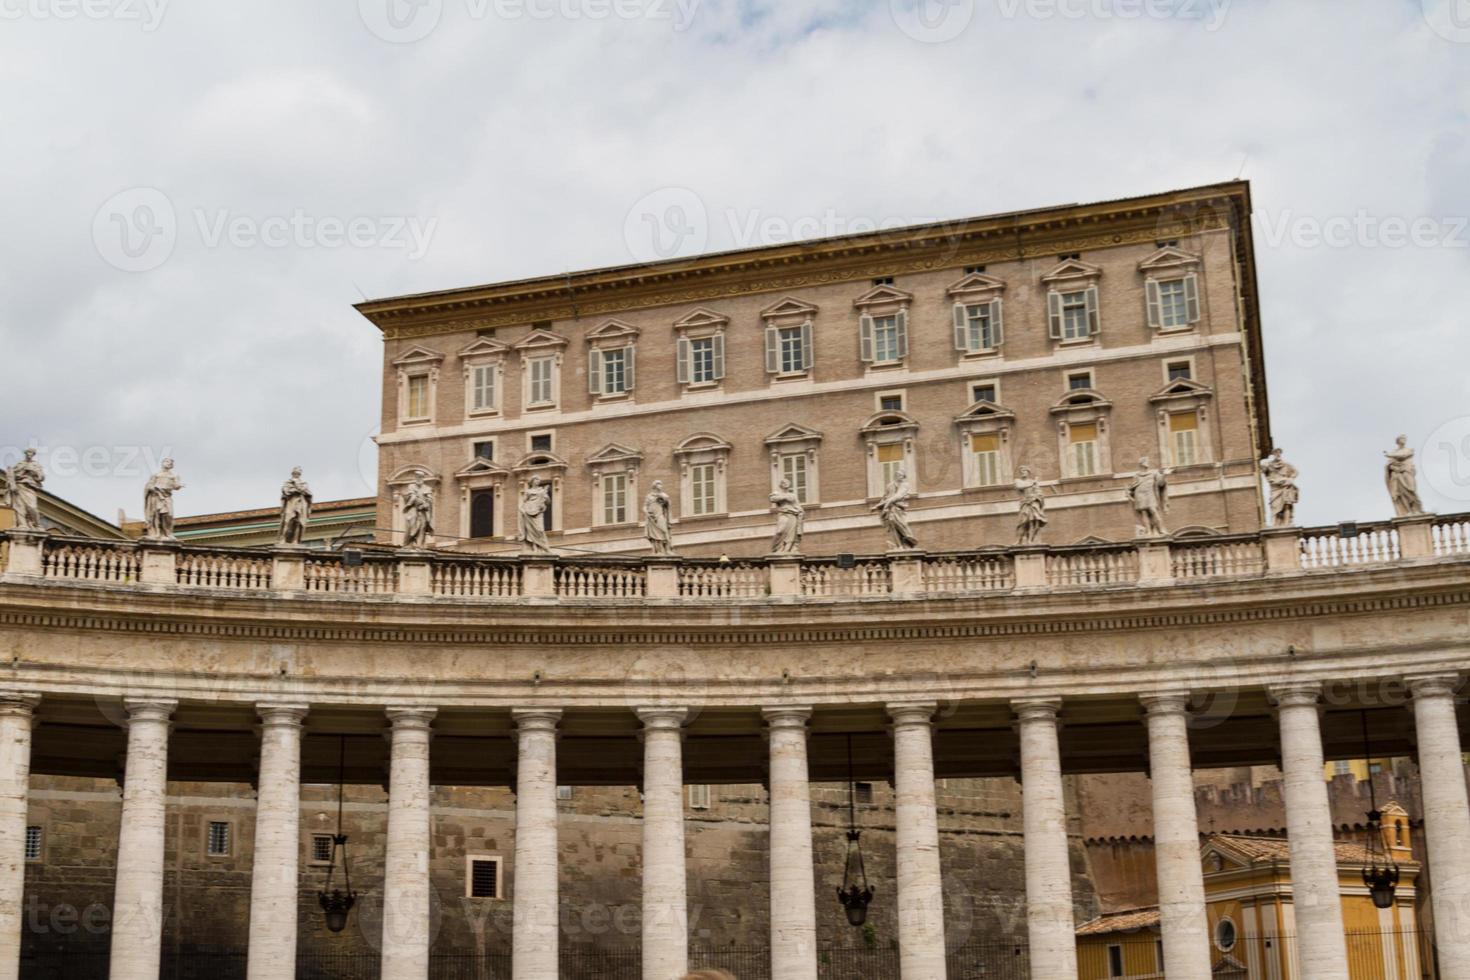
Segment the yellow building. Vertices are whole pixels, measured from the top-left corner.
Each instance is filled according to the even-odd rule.
[[[1207,838],[1201,851],[1214,976],[1234,980],[1308,980],[1298,962],[1288,843],[1286,839],[1215,833]],[[1371,856],[1361,841],[1337,841],[1336,846],[1351,980],[1415,980],[1428,975],[1423,966],[1415,904],[1418,865],[1412,859],[1409,821],[1405,810],[1393,802],[1382,808],[1384,849],[1401,870],[1393,908],[1376,909],[1361,875]],[[1078,928],[1079,980],[1165,978],[1157,906],[1109,913]]]

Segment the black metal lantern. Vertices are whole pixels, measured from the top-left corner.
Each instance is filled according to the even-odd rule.
[[[853,774],[852,739],[850,733],[847,737],[849,789],[849,828],[846,836],[848,842],[843,887],[838,890],[838,897],[850,924],[855,927],[865,925],[868,908],[874,895],[874,890],[868,883],[860,844],[861,834],[856,825],[855,812],[855,784]]]
[[[350,869],[347,851],[348,836],[342,832],[343,814],[343,787],[345,772],[345,736],[341,736],[339,747],[339,768],[337,829],[332,838],[332,850],[328,865],[325,885],[318,895],[319,903],[323,911],[326,928],[333,933],[341,933],[346,926],[349,914],[357,901],[350,882]],[[343,883],[342,888],[333,888],[333,882],[340,852]]]
[[[1368,855],[1368,862],[1362,870],[1362,878],[1370,893],[1374,906],[1380,910],[1393,908],[1396,890],[1400,877],[1400,869],[1387,853],[1387,849],[1383,839],[1382,816],[1376,804],[1376,790],[1373,783],[1371,746],[1369,740],[1365,709],[1360,714],[1364,745],[1365,762],[1370,790],[1370,810],[1367,814],[1367,833],[1366,848]]]

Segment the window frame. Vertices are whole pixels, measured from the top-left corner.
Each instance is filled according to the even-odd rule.
[[[997,487],[1010,487],[1014,480],[1014,464],[1011,441],[1012,430],[1015,423],[1015,414],[992,401],[978,400],[953,421],[959,433],[961,461],[962,485],[965,490],[991,490]],[[972,447],[975,436],[993,436],[997,439],[996,456],[997,476],[995,482],[982,482],[979,461]]]
[[[464,871],[464,898],[468,900],[481,901],[506,901],[508,897],[505,879],[505,861],[503,856],[498,854],[466,853]],[[495,885],[495,894],[491,896],[474,894],[474,873],[475,863],[492,863],[496,866]]]
[[[462,365],[464,385],[464,419],[492,417],[501,415],[505,383],[504,372],[504,359],[509,348],[487,337],[480,339],[460,351],[458,355]],[[491,377],[490,388],[491,397],[488,404],[482,405],[478,400],[480,388],[478,376],[480,371],[488,371]]]
[[[331,856],[334,845],[333,834],[308,830],[305,835],[306,852],[304,864],[311,867],[326,867],[330,865],[332,860]],[[320,839],[327,840],[329,857],[325,859],[319,859],[315,857],[315,842]]]
[[[698,520],[725,515],[729,513],[727,482],[728,460],[733,447],[729,442],[712,433],[704,432],[690,436],[675,447],[673,454],[679,478],[679,501],[678,520]],[[694,469],[703,466],[712,466],[713,492],[712,510],[704,513],[695,513]]]
[[[853,304],[858,313],[859,359],[869,372],[895,369],[905,366],[910,355],[909,312],[914,296],[889,284],[875,285],[855,300]],[[880,328],[886,340],[880,344]],[[880,345],[884,354],[889,356],[879,357]]]
[[[611,442],[588,458],[587,465],[591,474],[593,490],[591,521],[593,528],[627,527],[641,523],[641,506],[638,479],[643,457],[639,451]],[[623,506],[622,520],[618,520],[608,511],[608,496],[618,480],[622,480]]]
[[[815,362],[814,342],[815,336],[814,321],[819,311],[817,307],[789,296],[762,311],[761,316],[764,326],[765,368],[769,383],[780,383],[810,379],[813,375]],[[780,330],[799,330],[801,370],[789,369],[786,365],[780,340]]]
[[[770,434],[764,440],[770,463],[770,492],[776,492],[784,476],[783,459],[788,456],[800,455],[805,457],[805,466],[807,481],[807,499],[801,501],[803,507],[810,509],[821,506],[820,469],[820,451],[824,437],[822,433],[793,422]]]
[[[233,818],[226,816],[205,815],[204,824],[203,844],[204,856],[207,860],[228,860],[234,857],[237,848],[235,822]],[[212,849],[214,828],[219,825],[225,828],[225,850],[221,852],[216,852]]]
[[[544,328],[536,328],[513,346],[521,361],[521,412],[526,413],[556,411],[560,409],[562,400],[562,375],[567,339]],[[544,383],[548,394],[545,400],[533,398],[538,382],[534,380],[535,366],[546,363]]]
[[[1050,410],[1056,418],[1057,453],[1060,464],[1061,481],[1107,478],[1113,473],[1110,417],[1112,404],[1093,388],[1068,392]],[[1072,428],[1084,425],[1097,425],[1094,455],[1095,473],[1087,474],[1078,472],[1073,454]]]
[[[1179,379],[1167,383],[1149,399],[1156,409],[1156,425],[1158,458],[1165,469],[1215,466],[1217,457],[1212,428],[1210,410],[1213,398],[1213,390],[1200,382],[1188,379]],[[1175,433],[1172,420],[1176,415],[1195,415],[1195,458],[1188,462],[1181,462],[1175,450]]]
[[[877,413],[869,418],[861,428],[860,433],[865,443],[867,499],[880,499],[886,490],[885,467],[889,464],[879,459],[881,447],[897,446],[901,459],[894,461],[905,470],[909,478],[911,487],[917,490],[916,444],[919,425],[908,413],[887,411]]]
[[[696,784],[690,783],[687,788],[687,805],[690,810],[708,811],[712,809],[713,795],[710,784]]]
[[[399,426],[418,426],[435,424],[437,416],[438,388],[441,366],[445,357],[443,353],[419,346],[414,346],[391,362],[396,369],[397,385],[397,420]],[[412,413],[412,393],[414,382],[423,381],[425,402],[422,413]]]
[[[674,323],[676,346],[676,382],[687,391],[697,391],[718,388],[723,382],[726,372],[726,354],[725,331],[730,318],[706,308],[698,308]],[[705,342],[710,344],[710,377],[696,380],[694,345]]]
[[[45,864],[49,836],[45,822],[31,823],[27,821],[24,840],[24,864]],[[32,856],[31,841],[31,833],[34,829],[38,838],[34,856]]]
[[[1046,289],[1046,310],[1049,337],[1057,347],[1074,347],[1097,343],[1101,330],[1100,280],[1102,273],[1100,267],[1070,257],[1065,259],[1049,273],[1040,278]],[[1080,336],[1069,336],[1067,332],[1067,315],[1066,296],[1080,296],[1085,330]]]

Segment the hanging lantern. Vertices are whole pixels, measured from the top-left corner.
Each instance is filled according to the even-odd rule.
[[[343,817],[343,787],[345,772],[345,736],[341,736],[339,747],[339,769],[337,829],[332,839],[333,844],[324,887],[318,894],[319,904],[323,910],[326,928],[332,933],[341,933],[346,926],[349,914],[357,901],[350,882],[350,869],[347,851],[348,836],[342,831]],[[333,882],[340,853],[343,882],[342,888],[333,888]]]
[[[1373,783],[1371,747],[1369,741],[1366,716],[1366,711],[1361,711],[1360,716],[1364,745],[1365,761],[1370,789],[1370,804],[1372,808],[1367,814],[1367,834],[1366,847],[1368,862],[1362,870],[1362,878],[1370,893],[1374,906],[1380,910],[1393,908],[1396,890],[1400,877],[1400,869],[1388,854],[1382,832],[1382,816],[1376,805],[1376,790]]]
[[[868,882],[860,844],[861,834],[856,825],[855,812],[855,784],[853,772],[852,739],[850,733],[847,738],[849,798],[849,828],[846,836],[848,841],[843,886],[838,891],[838,897],[850,924],[856,928],[865,924],[868,908],[874,895],[874,890]]]

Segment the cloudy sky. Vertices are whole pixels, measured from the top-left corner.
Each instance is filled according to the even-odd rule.
[[[656,249],[722,249],[872,227],[1131,195],[1246,176],[1252,182],[1274,432],[1302,473],[1304,523],[1387,516],[1379,455],[1402,430],[1419,450],[1426,502],[1439,511],[1470,509],[1470,129],[1470,0],[311,0],[0,0],[0,157],[5,235],[0,237],[0,452],[36,444],[52,473],[49,488],[106,517],[140,511],[140,485],[163,453],[175,454],[184,481],[181,514],[270,504],[291,465],[304,465],[320,499],[371,494],[381,348],[377,331],[350,308],[355,300],[647,259]]]

